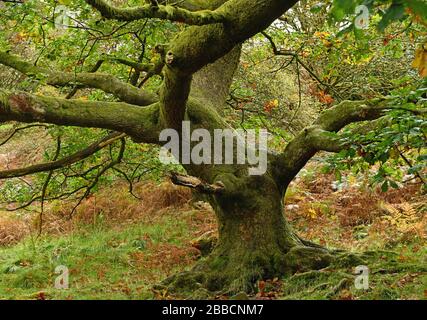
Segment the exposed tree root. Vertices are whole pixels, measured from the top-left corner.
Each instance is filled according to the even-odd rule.
[[[318,247],[295,246],[286,253],[278,252],[269,254],[247,253],[236,258],[231,254],[227,255],[221,254],[218,248],[209,256],[199,261],[191,270],[174,275],[166,279],[159,285],[155,288],[166,290],[169,294],[187,298],[208,298],[217,295],[233,295],[244,292],[249,294],[255,293],[258,280],[287,276],[300,272],[325,268],[334,261],[334,257],[328,250]]]
[[[352,253],[339,250],[331,251],[317,245],[313,246],[305,246],[310,242],[304,242],[304,246],[293,246],[287,253],[263,255],[252,253],[247,253],[237,259],[233,254],[221,254],[217,247],[208,257],[200,260],[191,270],[174,275],[168,278],[155,288],[165,290],[171,295],[182,298],[201,299],[208,299],[219,295],[223,295],[239,297],[243,295],[256,293],[258,280],[287,277],[295,286],[311,292],[328,290],[324,297],[331,299],[344,289],[348,288],[354,281],[352,273],[344,271],[359,265],[369,265],[372,261],[385,256],[391,259],[396,258],[396,254],[388,251],[371,251],[360,253]],[[334,270],[334,279],[330,278],[330,270]]]

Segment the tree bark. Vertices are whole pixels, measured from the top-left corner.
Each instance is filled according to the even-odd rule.
[[[306,271],[325,267],[331,263],[333,256],[325,249],[302,240],[295,234],[285,219],[283,208],[283,194],[272,177],[268,175],[248,177],[240,184],[238,189],[231,192],[223,191],[219,194],[211,195],[209,200],[215,211],[218,223],[218,229],[219,237],[215,248],[211,254],[198,262],[194,268],[190,271],[173,276],[165,280],[164,284],[169,291],[176,294],[186,296],[202,288],[212,292],[219,292],[229,294],[241,292],[254,292],[256,288],[256,282],[261,279],[271,279],[291,274],[297,271]]]
[[[219,59],[214,63],[206,66],[195,74],[193,77],[191,91],[190,95],[197,98],[207,101],[222,115],[226,100],[229,94],[229,90],[233,80],[234,75],[240,61],[241,47],[239,44],[233,50],[223,57]]]

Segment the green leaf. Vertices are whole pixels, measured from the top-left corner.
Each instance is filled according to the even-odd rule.
[[[386,182],[385,180],[381,187],[382,192],[387,192],[389,188],[389,183],[387,179]]]
[[[404,4],[400,2],[394,1],[390,7],[387,10],[378,25],[378,29],[380,32],[384,32],[384,31],[389,24],[395,21],[402,19],[405,15],[405,9]]]
[[[353,14],[355,10],[356,6],[356,2],[353,0],[334,0],[333,5],[331,12],[332,16],[336,21],[340,21],[348,14]]]
[[[313,13],[317,13],[321,11],[325,6],[325,4],[321,2],[317,3],[310,8],[310,11]]]
[[[398,184],[394,181],[391,181],[390,179],[390,186],[395,189],[399,189],[399,188]]]
[[[419,0],[407,0],[406,3],[407,8],[409,8],[415,15],[419,17],[425,22],[427,22],[427,2]]]

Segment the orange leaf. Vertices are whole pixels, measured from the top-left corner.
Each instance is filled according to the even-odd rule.
[[[258,284],[258,288],[260,293],[263,294],[265,289],[265,281],[259,281]]]
[[[427,55],[426,44],[422,46],[421,46],[417,49],[415,54],[415,58],[412,64],[412,67],[418,70],[421,77],[427,77]]]
[[[264,111],[270,113],[273,109],[278,107],[279,105],[279,101],[276,99],[268,101],[264,105]]]

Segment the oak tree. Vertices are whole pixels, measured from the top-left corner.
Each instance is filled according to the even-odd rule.
[[[73,94],[63,97],[36,94],[26,91],[0,89],[0,123],[11,121],[106,129],[113,131],[108,136],[85,149],[68,157],[20,169],[0,171],[0,179],[16,177],[38,172],[55,170],[79,161],[126,136],[139,143],[162,145],[159,136],[162,130],[168,128],[180,130],[183,120],[191,121],[191,129],[205,128],[213,135],[214,130],[231,127],[221,115],[240,56],[241,44],[266,29],[295,5],[298,0],[186,0],[173,3],[166,1],[140,1],[139,5],[127,7],[102,0],[86,0],[73,2],[97,17],[101,23],[145,23],[151,19],[169,20],[178,24],[167,44],[159,44],[155,49],[158,59],[149,63],[124,58],[100,56],[100,64],[106,61],[122,64],[133,69],[133,80],[126,82],[107,72],[98,72],[99,65],[92,70],[59,70],[46,63],[30,61],[8,50],[0,50],[0,63],[30,77],[39,79],[44,85],[70,89],[94,88],[113,96],[116,101],[92,101],[72,98]],[[300,271],[324,268],[337,258],[335,252],[300,238],[292,229],[285,218],[283,200],[288,186],[298,173],[318,151],[339,152],[348,145],[340,139],[340,131],[351,123],[378,119],[395,106],[386,97],[362,101],[343,101],[323,111],[315,121],[296,135],[281,153],[268,153],[268,171],[262,175],[248,175],[248,165],[232,164],[182,164],[188,176],[176,174],[172,176],[174,183],[191,187],[206,195],[215,212],[219,227],[219,239],[211,254],[197,263],[190,271],[170,277],[163,283],[172,290],[193,290],[201,286],[211,291],[224,290],[228,292],[251,291],[257,279],[276,277]],[[162,79],[159,90],[151,90],[145,87],[146,79],[142,76],[161,75]],[[7,2],[7,6],[25,5],[25,1]],[[94,33],[88,25],[76,25]],[[74,1],[59,1],[68,5]]]

